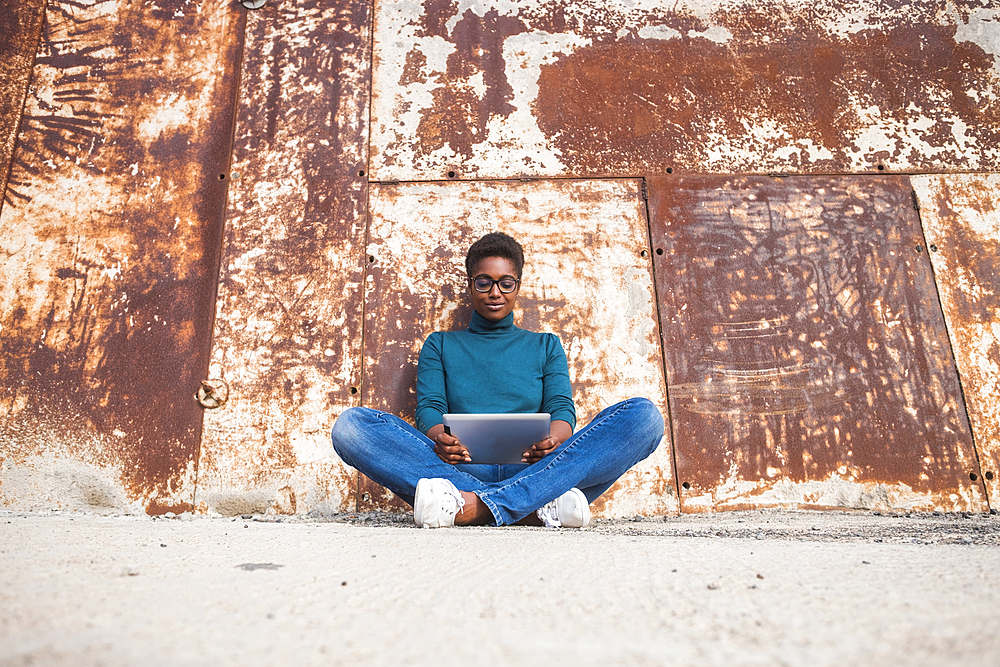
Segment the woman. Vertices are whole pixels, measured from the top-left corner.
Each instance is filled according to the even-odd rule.
[[[573,434],[576,419],[566,357],[557,335],[529,332],[514,326],[512,313],[519,291],[524,259],[520,243],[504,233],[489,233],[470,246],[466,259],[469,293],[475,310],[467,331],[432,333],[423,345],[418,362],[416,428],[391,414],[366,408],[348,408],[337,421],[332,432],[333,446],[341,458],[414,506],[414,521],[421,527],[524,523],[549,526],[582,527],[590,523],[590,504],[631,467],[651,454],[664,434],[664,419],[648,399],[629,399],[603,410],[588,426]],[[547,412],[551,417],[550,435],[525,451],[522,465],[477,465],[460,442],[443,430],[443,413],[512,413]]]

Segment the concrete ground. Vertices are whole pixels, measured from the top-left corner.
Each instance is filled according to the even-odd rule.
[[[1000,517],[756,511],[631,521],[602,521],[583,531],[516,527],[418,530],[401,515],[212,518],[183,516],[172,519],[66,513],[32,514],[0,513],[0,665],[640,665],[983,665],[1000,665]]]

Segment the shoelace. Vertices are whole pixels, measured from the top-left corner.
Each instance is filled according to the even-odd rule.
[[[546,528],[554,528],[561,527],[555,501],[552,501],[541,508],[536,512],[537,516],[541,519]]]
[[[465,501],[460,492],[455,489],[446,489],[446,495],[452,496],[456,501],[458,505],[459,509],[458,514],[464,513],[464,509]]]

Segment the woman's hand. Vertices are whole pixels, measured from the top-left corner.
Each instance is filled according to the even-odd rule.
[[[438,424],[430,429],[426,435],[435,443],[434,451],[443,462],[454,465],[460,463],[471,463],[471,458],[468,452],[458,439],[445,432],[443,424]]]
[[[550,435],[544,439],[533,444],[522,456],[522,462],[532,464],[542,459],[560,444]]]
[[[522,458],[523,463],[532,464],[542,459],[556,448],[572,435],[572,428],[567,422],[560,420],[553,420],[550,426],[550,435],[546,438],[532,445],[524,454]]]

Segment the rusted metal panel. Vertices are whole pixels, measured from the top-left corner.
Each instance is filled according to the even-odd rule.
[[[0,336],[4,353],[0,359],[0,503],[10,507],[82,506],[141,507],[152,513],[190,507],[202,410],[192,397],[207,369],[211,318],[232,126],[236,63],[241,44],[242,14],[229,4],[168,0],[148,4],[121,0],[50,0],[0,227]]]
[[[329,436],[332,421],[345,408],[359,403],[367,183],[366,145],[370,72],[370,5],[363,0],[300,0],[270,4],[249,14],[243,72],[210,374],[229,383],[229,401],[222,408],[206,412],[198,480],[198,506],[224,515],[252,511],[286,513],[354,509],[357,476],[334,455]]]
[[[1000,510],[1000,175],[984,175],[922,176],[912,178],[920,209],[920,214],[953,349],[957,362],[990,505]]]
[[[560,181],[372,185],[369,255],[371,262],[366,288],[364,405],[392,412],[412,422],[415,405],[416,362],[423,339],[433,331],[465,328],[472,311],[466,292],[464,259],[468,246],[487,231],[505,231],[519,240],[525,248],[526,264],[514,322],[525,329],[558,333],[566,350],[580,425],[585,424],[603,408],[632,396],[646,396],[658,404],[666,417],[664,385],[644,208],[638,180]],[[665,437],[655,454],[628,473],[594,505],[601,516],[675,513],[677,509],[669,436]],[[367,480],[361,482],[362,508],[387,506],[389,493]]]
[[[983,510],[986,505],[977,462],[908,177],[705,177],[655,178],[650,185],[651,236],[653,243],[682,510],[686,511],[771,506]]]
[[[34,58],[38,47],[45,4],[45,0],[0,0],[0,212],[2,212],[3,202],[17,132],[24,104]]]
[[[449,172],[472,178],[572,175],[600,177],[664,172],[735,173],[924,170],[995,170],[1000,162],[1000,101],[997,97],[1000,7],[938,0],[860,4],[829,0],[668,0],[616,3],[599,0],[529,0],[509,3],[376,1],[372,134],[372,174],[380,180],[444,179]]]

